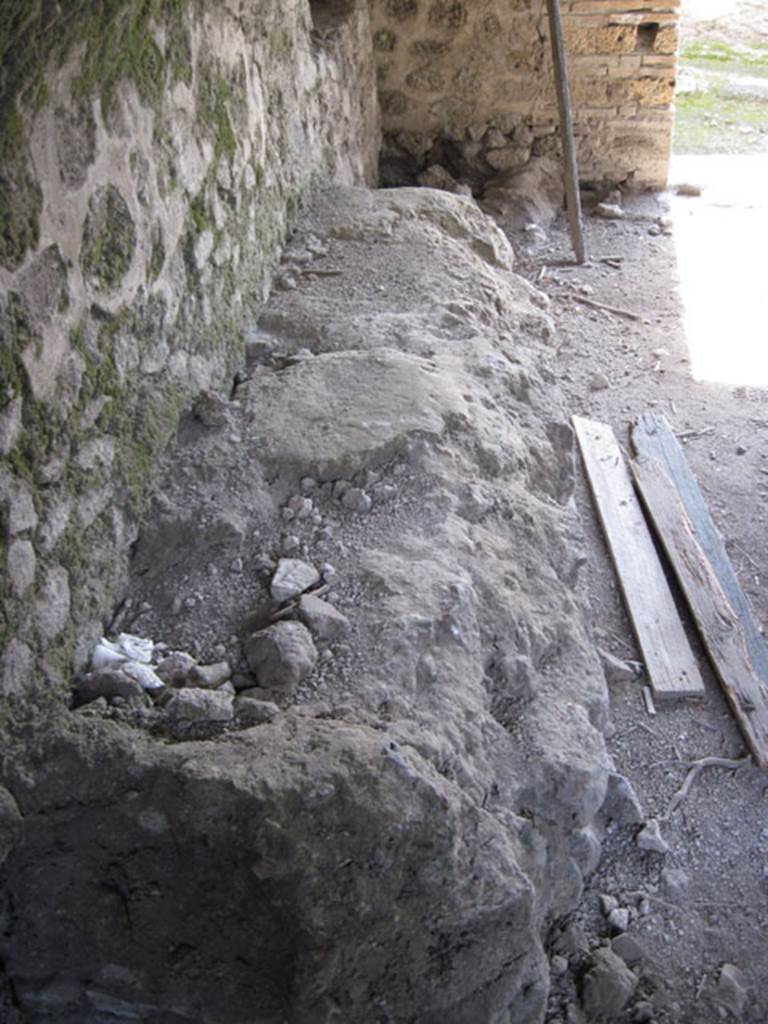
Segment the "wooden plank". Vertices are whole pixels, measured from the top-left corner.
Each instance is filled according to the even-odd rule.
[[[660,700],[704,695],[704,687],[700,672],[679,618],[678,612],[621,451],[610,426],[578,417],[572,417],[595,502],[646,668],[654,696]]]
[[[768,767],[768,688],[755,673],[750,662],[741,621],[729,604],[706,556],[695,536],[692,525],[674,483],[670,480],[661,461],[641,456],[631,466],[642,497],[682,588],[726,697],[756,763],[761,767]]]
[[[739,583],[727,553],[722,537],[709,512],[704,498],[695,477],[689,467],[683,449],[665,417],[659,414],[649,412],[639,417],[631,432],[633,449],[637,454],[660,460],[668,477],[674,482],[691,524],[694,535],[707,558],[728,602],[741,621],[748,653],[754,673],[768,686],[768,647],[756,621],[751,606]]]

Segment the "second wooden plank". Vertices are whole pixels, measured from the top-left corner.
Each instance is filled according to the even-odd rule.
[[[610,426],[579,417],[572,417],[596,505],[655,698],[660,700],[704,695],[704,684],[685,632],[621,451]]]
[[[631,466],[643,499],[676,574],[726,697],[738,722],[749,749],[759,766],[768,768],[768,690],[753,670],[749,658],[742,624],[728,602],[708,560],[697,540],[691,523],[676,488],[657,459],[639,458]]]
[[[631,432],[633,447],[639,456],[659,459],[669,477],[676,487],[690,521],[695,537],[708,559],[730,605],[741,621],[748,652],[754,671],[768,686],[768,649],[748,600],[742,589],[729,559],[723,539],[710,514],[698,483],[689,466],[683,450],[665,417],[655,412],[648,412],[639,417]]]

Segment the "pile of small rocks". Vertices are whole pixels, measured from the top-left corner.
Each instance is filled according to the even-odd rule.
[[[245,728],[271,721],[281,711],[273,699],[276,692],[291,692],[312,673],[319,659],[318,645],[325,648],[344,637],[350,630],[350,620],[320,595],[326,594],[335,571],[330,565],[319,568],[300,559],[280,558],[272,572],[269,591],[273,607],[270,624],[248,634],[243,643],[244,662],[234,666],[227,660],[201,665],[192,655],[132,634],[120,633],[115,640],[103,638],[93,651],[89,671],[74,681],[71,706],[81,714],[126,718],[135,724],[164,727],[172,733],[213,734],[233,728]]]

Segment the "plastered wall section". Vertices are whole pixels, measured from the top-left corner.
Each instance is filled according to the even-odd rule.
[[[48,58],[38,67],[16,65],[18,94],[4,93],[0,169],[0,697],[10,698],[54,692],[84,660],[110,617],[140,520],[143,495],[157,456],[174,432],[180,415],[203,388],[230,388],[244,350],[244,333],[260,314],[290,221],[314,186],[374,182],[380,145],[367,5],[350,3],[331,27],[316,31],[304,0],[165,3],[152,5],[126,0],[113,22],[99,21],[101,5],[72,5],[76,25],[58,21],[55,5],[34,8],[52,19],[33,41]],[[160,12],[146,24],[147,10]]]
[[[476,187],[495,175],[517,171],[536,155],[558,156],[557,118],[546,7],[536,0],[478,0],[474,3],[445,0],[372,0],[373,35],[385,139],[384,157],[397,177],[439,162]],[[630,6],[625,0],[563,0],[561,6],[582,182],[600,184],[626,183],[637,188],[659,188],[666,183],[671,137],[678,16],[675,0],[640,0]]]

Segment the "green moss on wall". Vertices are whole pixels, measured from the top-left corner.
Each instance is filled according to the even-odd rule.
[[[21,264],[28,249],[36,246],[39,240],[39,218],[42,207],[42,191],[24,166],[22,157],[18,155],[12,162],[0,166],[0,264],[11,270],[17,269]]]
[[[151,249],[150,256],[147,267],[147,281],[151,284],[155,282],[162,271],[165,261],[166,254],[161,224],[157,224],[152,228],[151,239]]]
[[[174,78],[190,80],[190,50],[186,21],[191,8],[199,5],[193,0],[73,0],[61,5],[48,3],[44,0],[3,0],[0,10],[0,62],[6,71],[0,96],[0,105],[12,111],[20,98],[35,110],[45,98],[44,71],[50,60],[61,66],[75,46],[84,45],[84,50],[75,84],[80,95],[100,95],[105,113],[110,112],[119,84],[126,79],[132,81],[142,97],[149,102],[159,101],[168,73]],[[152,25],[163,25],[166,31],[165,51],[161,52],[153,36]]]
[[[233,102],[235,93],[232,85],[218,70],[208,65],[201,70],[198,88],[198,118],[201,124],[209,130],[213,138],[216,159],[224,155],[231,159],[236,147],[236,138],[231,119],[229,108]]]
[[[0,7],[0,229],[0,264],[12,270],[19,266],[27,250],[37,244],[39,234],[38,223],[42,200],[39,188],[26,171],[26,147],[23,112],[35,113],[47,97],[45,74],[49,65],[60,66],[78,45],[83,50],[74,84],[75,98],[100,96],[103,115],[109,121],[121,81],[132,81],[145,103],[160,104],[169,81],[183,80],[192,83],[191,52],[187,24],[191,8],[200,6],[198,0],[70,0],[65,4],[53,4],[43,0],[2,0]],[[218,136],[221,147],[231,146],[219,101],[215,108],[219,122]],[[165,48],[161,51],[153,36],[153,25],[162,25],[165,31]]]
[[[116,188],[110,186],[96,193],[91,199],[84,227],[81,255],[82,268],[86,276],[92,280],[100,290],[111,290],[118,286],[130,267],[136,245],[136,228],[125,200]]]

